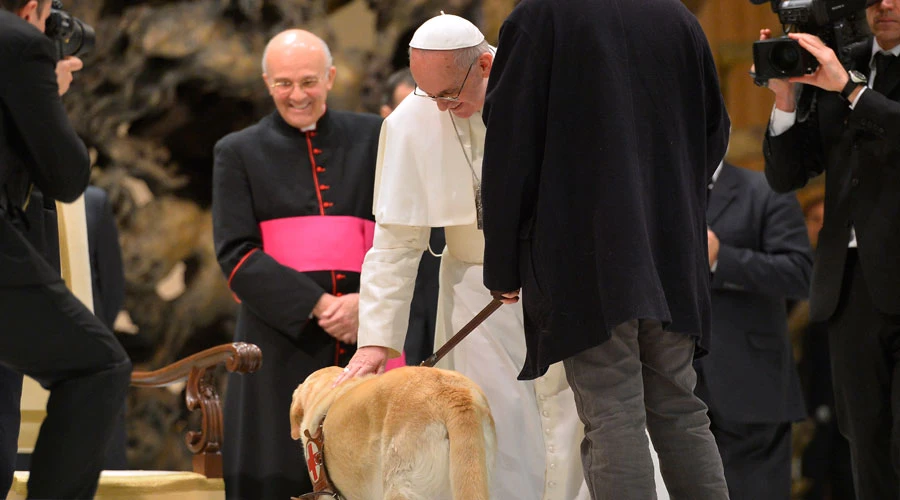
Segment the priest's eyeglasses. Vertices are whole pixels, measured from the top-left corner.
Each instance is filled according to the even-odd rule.
[[[284,95],[292,93],[295,86],[297,86],[305,92],[317,86],[320,81],[320,77],[308,77],[296,82],[286,79],[280,79],[276,80],[271,84],[269,85],[273,92]]]
[[[429,99],[433,101],[452,102],[457,102],[465,85],[472,68],[480,56],[480,53],[470,64],[468,69],[456,95],[454,96],[436,96],[428,94],[423,91],[416,85],[413,93],[417,96]]]

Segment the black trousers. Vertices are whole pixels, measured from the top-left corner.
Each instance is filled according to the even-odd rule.
[[[840,430],[849,442],[853,469],[854,483],[858,500],[888,500],[900,498],[900,406],[900,316],[885,315],[874,307],[855,249],[848,254],[839,304],[828,325],[835,402]],[[893,292],[900,293],[900,283]]]
[[[416,277],[414,292],[411,304],[407,334],[404,347],[407,365],[415,366],[419,364],[435,352],[434,337],[439,287],[440,258],[426,251],[421,259]],[[432,228],[429,243],[430,249],[439,255],[445,245],[444,228]]]
[[[20,404],[22,384],[22,375],[0,364],[0,494],[4,494],[9,491],[13,480],[13,474],[16,469],[16,465],[18,445],[18,437],[20,426]]]
[[[791,496],[791,423],[742,423],[723,420],[710,412],[710,428],[715,438],[722,459],[730,500],[789,500]]]
[[[0,364],[16,372],[29,375],[50,391],[46,417],[32,455],[28,488],[30,499],[88,499],[93,497],[116,418],[120,416],[130,379],[131,364],[126,354],[111,332],[60,282],[49,285],[0,288]]]

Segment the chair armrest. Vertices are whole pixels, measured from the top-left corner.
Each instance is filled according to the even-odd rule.
[[[210,348],[154,371],[133,371],[130,384],[135,387],[162,387],[187,380],[185,400],[188,409],[192,411],[200,409],[202,413],[201,431],[188,431],[185,437],[188,448],[194,453],[193,470],[210,478],[222,478],[221,445],[223,441],[223,418],[219,396],[208,369],[223,362],[228,372],[243,373],[252,373],[259,369],[262,363],[262,352],[256,345],[238,342]]]

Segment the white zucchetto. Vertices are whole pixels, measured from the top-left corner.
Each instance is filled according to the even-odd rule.
[[[422,24],[415,32],[409,44],[411,48],[426,50],[453,50],[472,47],[476,46],[485,40],[485,36],[481,32],[473,23],[459,16],[442,13],[430,19]]]

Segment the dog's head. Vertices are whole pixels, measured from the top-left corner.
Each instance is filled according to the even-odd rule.
[[[340,387],[332,387],[336,379],[344,372],[340,367],[333,366],[324,368],[312,373],[295,390],[292,397],[292,403],[290,409],[291,435],[294,440],[302,439],[302,429],[309,429],[313,432],[325,415],[345,384]]]

